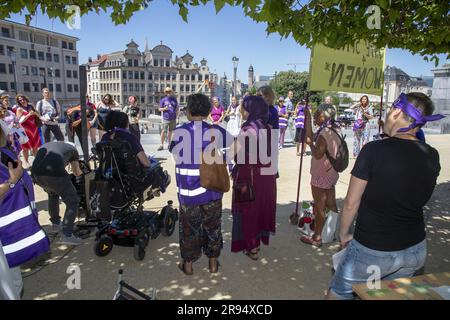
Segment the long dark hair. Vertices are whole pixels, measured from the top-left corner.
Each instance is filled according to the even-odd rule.
[[[370,104],[369,97],[366,95],[364,95],[360,98],[360,102],[361,106],[365,107],[369,105]],[[362,102],[365,97],[367,101],[367,104],[365,105],[363,105],[363,102]]]
[[[112,105],[114,101],[111,95],[112,94],[105,94],[102,98],[102,103],[105,104],[105,101],[104,103],[105,98],[109,98],[109,101],[108,106]]]
[[[19,101],[20,98],[24,99],[27,103],[27,107],[30,107],[32,111],[37,112],[35,108],[30,102],[30,100],[26,95],[22,94],[17,94],[15,99],[17,104],[17,107],[22,108],[23,108],[22,104]]]

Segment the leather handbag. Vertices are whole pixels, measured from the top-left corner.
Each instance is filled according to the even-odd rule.
[[[239,172],[237,173],[234,185],[233,186],[233,201],[237,203],[240,203],[251,202],[255,200],[255,196],[253,184],[253,168],[251,168],[251,177],[250,181],[246,181],[238,182]]]
[[[213,191],[218,192],[225,193],[230,190],[230,178],[228,172],[227,165],[225,161],[222,163],[215,163],[209,164],[205,163],[204,158],[204,152],[201,152],[202,160],[200,166],[200,183],[203,188]],[[213,153],[214,159],[216,155],[216,149]]]

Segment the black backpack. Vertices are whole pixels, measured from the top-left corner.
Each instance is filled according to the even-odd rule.
[[[345,140],[346,136],[343,136],[337,132],[334,128],[329,127],[329,129],[333,131],[339,138],[340,139],[340,143],[338,147],[336,158],[333,158],[329,153],[327,149],[326,151],[326,155],[330,162],[332,166],[336,171],[340,173],[346,170],[349,164],[349,150],[347,144]]]

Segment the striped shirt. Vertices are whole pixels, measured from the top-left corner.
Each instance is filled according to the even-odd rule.
[[[295,127],[298,128],[304,128],[304,121],[305,117],[304,114],[305,106],[301,105],[298,109],[297,114],[295,120]]]
[[[48,251],[49,249],[49,240],[39,224],[35,204],[33,185],[30,176],[24,171],[23,175],[14,188],[9,190],[0,201],[0,240],[2,244],[4,253],[10,268],[18,266]],[[0,183],[3,183],[9,179],[9,175],[8,168],[0,163]],[[0,152],[8,154],[12,159],[16,159],[9,151],[2,148]]]
[[[204,142],[202,138],[205,131],[211,128],[219,129],[225,140],[227,136],[227,132],[219,126],[214,125],[210,125],[203,121],[189,122],[179,126],[175,129],[173,139],[169,149],[172,153],[176,162],[176,168],[175,166],[178,198],[181,205],[203,205],[223,198],[223,193],[208,190],[202,187],[200,183],[200,157],[202,152],[211,142],[206,137]],[[200,143],[193,143],[198,140]]]
[[[279,116],[279,125],[280,129],[286,128],[288,125],[288,119],[283,117]],[[285,105],[281,106],[283,107],[277,106],[278,112],[278,113],[283,115],[287,115],[287,109]]]

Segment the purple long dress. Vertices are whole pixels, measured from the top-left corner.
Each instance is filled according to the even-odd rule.
[[[245,250],[249,251],[259,247],[261,243],[269,245],[270,234],[274,234],[276,227],[276,175],[262,175],[260,169],[271,166],[261,164],[258,151],[257,160],[257,164],[249,164],[249,149],[246,145],[246,159],[245,164],[237,164],[233,170],[233,180],[234,184],[247,181],[251,181],[253,172],[253,184],[255,200],[250,202],[236,202],[233,198],[232,205],[233,224],[231,252],[239,252]],[[252,126],[244,125],[242,128],[241,134],[256,126],[260,129],[268,129],[267,143],[268,149],[271,147],[271,140],[269,126],[259,121],[255,121]],[[271,151],[266,149],[268,156]],[[258,143],[258,148],[262,144]]]

